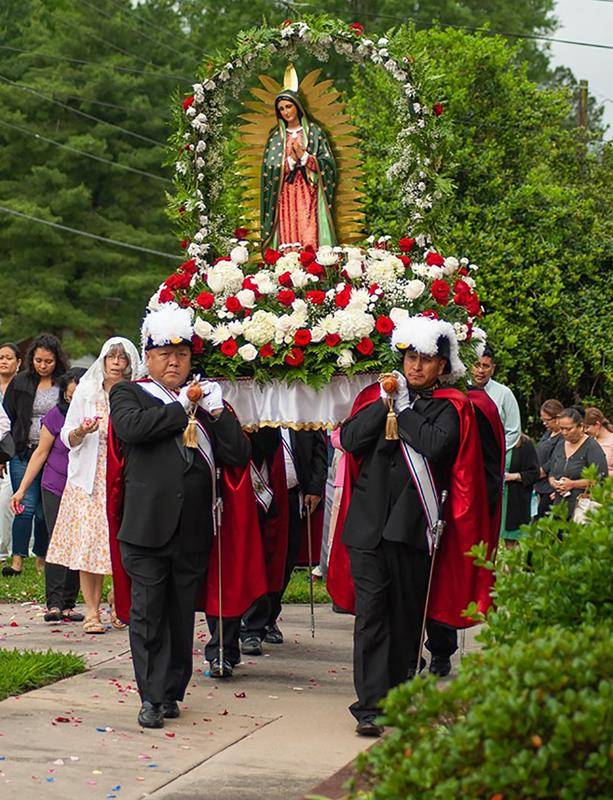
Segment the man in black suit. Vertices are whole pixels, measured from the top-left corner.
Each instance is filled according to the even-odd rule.
[[[282,598],[298,560],[302,536],[304,515],[315,511],[324,492],[327,475],[327,443],[325,434],[321,430],[312,431],[265,428],[251,435],[254,460],[259,469],[263,463],[271,464],[278,448],[282,448],[285,467],[289,512],[287,554],[283,579],[281,588],[258,600],[244,615],[241,633],[242,650],[245,655],[262,655],[262,641],[271,644],[283,644],[283,635],[277,623],[282,607]]]
[[[425,510],[401,444],[410,444],[415,460],[427,460],[439,490],[447,485],[447,474],[459,448],[460,426],[457,410],[447,399],[432,397],[441,377],[458,367],[450,351],[450,339],[437,333],[439,329],[455,339],[452,327],[433,326],[433,340],[423,347],[425,321],[419,321],[419,336],[414,336],[410,322],[404,331],[401,324],[392,341],[403,352],[402,373],[396,372],[398,391],[393,397],[400,440],[385,439],[389,397],[381,387],[381,398],[364,406],[341,426],[341,443],[344,450],[361,459],[361,468],[353,489],[341,539],[347,547],[355,590],[354,679],[358,700],[349,708],[358,722],[356,730],[359,735],[378,736],[383,731],[374,721],[379,712],[378,705],[389,689],[415,674],[430,564]]]
[[[124,493],[123,515],[118,535],[122,564],[131,581],[130,644],[142,706],[137,720],[142,727],[162,727],[165,719],[179,716],[178,701],[182,700],[192,673],[194,617],[198,597],[202,594],[213,533],[212,503],[214,494],[215,464],[243,466],[250,460],[250,445],[235,417],[224,407],[219,384],[202,382],[203,395],[196,413],[203,430],[198,449],[184,447],[182,434],[188,423],[187,411],[190,405],[185,384],[191,368],[191,324],[183,309],[176,309],[176,314],[184,313],[184,317],[173,321],[170,310],[156,313],[166,315],[160,320],[150,320],[149,327],[156,335],[147,337],[147,318],[143,335],[146,363],[151,381],[117,384],[110,393],[110,414],[114,435],[119,439],[124,461],[123,479]],[[171,329],[159,331],[160,323]]]

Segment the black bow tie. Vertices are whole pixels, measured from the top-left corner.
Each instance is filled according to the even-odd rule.
[[[422,389],[418,391],[413,389],[409,388],[409,398],[412,403],[419,399],[432,399],[433,392],[436,387],[431,387],[427,389]]]

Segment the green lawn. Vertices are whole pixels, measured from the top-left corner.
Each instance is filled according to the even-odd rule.
[[[45,652],[21,651],[16,650],[0,650],[0,700],[32,690],[71,676],[84,672],[86,668],[85,663],[82,657],[71,653],[66,654],[50,651]]]
[[[15,577],[4,577],[0,575],[0,602],[16,602],[35,601],[44,604],[44,575],[36,572],[34,558],[25,559],[22,575]],[[284,598],[284,602],[291,603],[309,603],[309,591],[307,575],[307,569],[295,571]],[[315,602],[320,603],[331,602],[323,581],[319,580],[314,583],[314,594]],[[110,578],[105,578],[104,599],[111,586]]]

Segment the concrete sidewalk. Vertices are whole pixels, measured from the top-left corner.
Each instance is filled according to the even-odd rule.
[[[112,798],[127,800],[148,797],[164,800],[297,800],[373,742],[356,736],[347,707],[353,700],[351,652],[352,617],[334,614],[328,605],[316,608],[317,636],[311,640],[307,606],[286,606],[281,625],[287,642],[282,646],[268,646],[265,656],[244,661],[230,681],[215,681],[204,674],[200,655],[208,632],[199,614],[195,640],[195,673],[178,721],[170,721],[159,731],[143,731],[136,723],[139,701],[134,682],[126,631],[86,637],[76,624],[47,625],[42,619],[42,608],[26,605],[0,605],[0,648],[71,650],[86,656],[89,672],[0,703],[0,796],[19,795],[19,800],[50,798],[73,800]]]

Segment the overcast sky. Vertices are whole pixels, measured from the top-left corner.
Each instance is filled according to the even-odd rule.
[[[606,138],[613,138],[613,50],[606,50],[559,43],[551,44],[551,52],[554,63],[563,64],[571,68],[577,79],[586,79],[589,83],[589,90],[605,108],[605,121],[610,125]],[[609,0],[558,0],[556,10],[560,26],[553,36],[558,38],[589,42],[613,46],[613,2]]]

